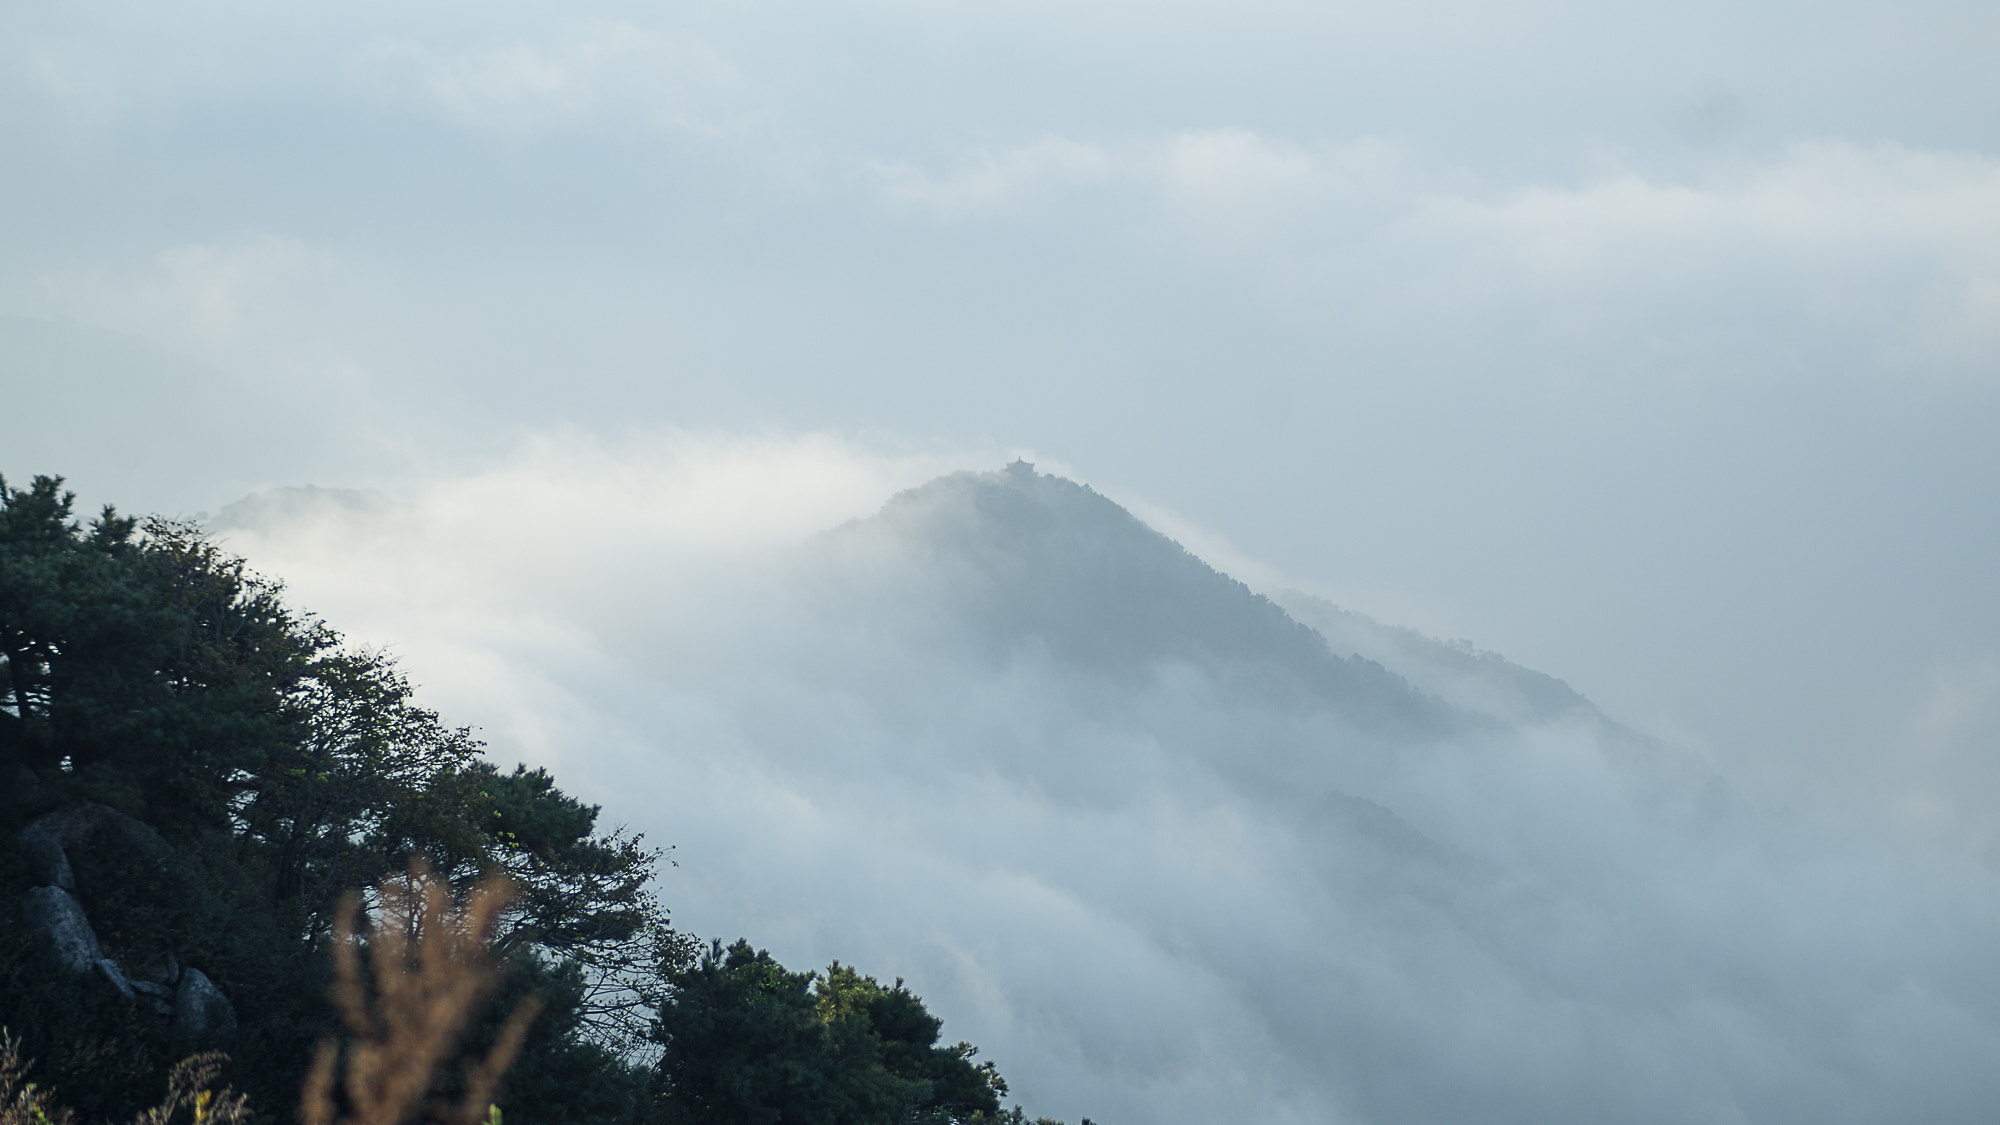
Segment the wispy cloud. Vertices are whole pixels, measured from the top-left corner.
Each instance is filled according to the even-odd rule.
[[[1130,228],[1153,222],[1180,237],[1187,249],[1287,288],[1286,303],[1304,304],[1361,289],[1373,303],[1396,299],[1406,316],[1451,306],[1460,317],[1545,325],[1558,335],[1608,341],[1670,316],[1707,319],[1703,332],[1753,332],[1754,318],[1819,329],[1870,349],[1881,364],[1988,373],[2000,357],[2000,160],[1983,154],[1826,142],[1795,145],[1761,157],[1733,156],[1676,177],[1616,166],[1569,183],[1506,183],[1436,166],[1421,153],[1374,137],[1320,144],[1240,129],[1217,129],[1100,143],[1056,137],[985,151],[935,173],[908,162],[874,161],[867,166],[883,199],[922,217],[959,220],[1003,214],[1080,215]]]
[[[1145,151],[1152,172],[1174,214],[1206,245],[1240,251],[1305,227],[1322,227],[1329,221],[1352,225],[1359,211],[1370,218],[1408,208],[1429,185],[1400,148],[1378,139],[1364,138],[1340,145],[1310,145],[1239,129],[1186,132]]]
[[[481,48],[438,51],[414,42],[382,43],[367,54],[373,67],[393,73],[400,68],[435,109],[465,127],[520,137],[571,128],[614,125],[623,122],[710,136],[724,133],[744,82],[736,67],[710,43],[690,33],[657,30],[622,21],[595,20],[574,22],[546,38]]]
[[[1485,261],[1496,284],[1530,287],[1540,300],[1637,294],[1655,298],[1708,292],[1723,300],[1740,300],[1751,287],[1811,318],[1848,327],[1872,323],[1885,330],[1875,343],[1887,354],[1970,369],[2000,357],[2000,321],[1993,298],[2000,281],[2000,159],[1980,154],[1833,143],[1797,145],[1767,158],[1735,160],[1704,175],[1673,181],[1625,170],[1572,187],[1535,186],[1481,197],[1428,192],[1410,221],[1429,238],[1451,242],[1468,261]]]
[[[337,270],[333,256],[296,238],[265,234],[234,239],[173,245],[157,251],[147,262],[126,268],[73,268],[48,274],[39,280],[42,298],[55,310],[75,318],[206,353],[225,352],[255,342],[272,343],[279,339],[296,348],[300,325],[290,316],[303,296]]]
[[[884,197],[890,204],[946,219],[1012,209],[1052,194],[1105,183],[1120,171],[1118,159],[1102,147],[1052,135],[999,151],[979,151],[942,173],[932,173],[910,163],[875,160],[865,166]]]

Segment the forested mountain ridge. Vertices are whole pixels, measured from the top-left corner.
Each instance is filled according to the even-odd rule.
[[[456,887],[503,873],[518,889],[494,942],[512,960],[500,1000],[536,992],[546,1004],[511,1075],[504,1106],[510,1120],[572,1123],[781,1121],[815,1125],[1020,1120],[998,1104],[1006,1085],[969,1045],[939,1046],[940,1025],[901,982],[886,988],[848,968],[792,974],[746,943],[706,949],[674,929],[651,888],[659,855],[636,836],[599,827],[599,810],[568,797],[544,770],[502,769],[479,756],[478,740],[414,703],[411,683],[383,653],[350,647],[330,625],[287,606],[282,588],[215,547],[194,524],[124,518],[109,508],[85,528],[57,478],[37,477],[27,489],[0,489],[0,892],[22,923],[0,931],[0,1023],[20,1036],[39,1073],[89,1119],[120,1120],[152,1102],[168,1064],[197,1047],[222,1047],[236,1059],[235,1081],[265,1121],[289,1117],[312,1046],[337,1028],[325,999],[332,913],[342,893],[372,886],[421,858]],[[491,1020],[474,1031],[475,1048],[498,1032]]]

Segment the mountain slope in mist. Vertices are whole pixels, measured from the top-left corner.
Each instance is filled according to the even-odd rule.
[[[1413,736],[1444,734],[1472,726],[1472,718],[1414,689],[1407,680],[1364,658],[1337,655],[1320,634],[1301,624],[1276,604],[1214,569],[1094,490],[1018,463],[1001,473],[956,473],[894,496],[877,516],[828,532],[822,545],[835,567],[890,566],[951,587],[951,601],[937,620],[950,621],[994,661],[1043,656],[1089,674],[1129,680],[1167,663],[1187,663],[1249,689],[1316,703],[1365,728]]]
[[[1545,726],[1582,726],[1637,774],[1714,802],[1726,789],[1701,762],[1612,721],[1562,681],[1488,653],[1384,624],[1299,591],[1279,590],[1272,599],[1223,574],[1092,488],[1017,463],[1002,472],[958,472],[895,495],[878,513],[827,532],[805,553],[825,600],[859,612],[840,627],[855,633],[889,631],[903,650],[962,652],[990,674],[1009,668],[1060,668],[1068,682],[1098,684],[1083,709],[1145,703],[1119,712],[1116,722],[1213,761],[1244,781],[1271,763],[1243,750],[1260,742],[1251,732],[1274,720],[1324,728],[1317,750],[1331,755],[1479,740]],[[1240,733],[1188,737],[1155,689],[1171,682],[1237,715]],[[1282,739],[1262,743],[1281,758],[1309,748],[1312,740]],[[1294,774],[1270,779],[1282,792],[1313,784]]]
[[[1477,650],[1467,642],[1443,642],[1407,628],[1387,625],[1318,597],[1297,590],[1279,590],[1273,598],[1291,617],[1315,630],[1333,650],[1381,664],[1420,688],[1463,708],[1513,723],[1550,722],[1577,715],[1600,715],[1595,706],[1560,679],[1513,663],[1499,654]]]
[[[679,850],[666,892],[682,922],[705,934],[746,934],[796,964],[845,959],[906,977],[950,1024],[984,1046],[1027,1100],[1061,1116],[1130,1122],[1769,1122],[1978,1121],[2000,1097],[1999,885],[1980,863],[1877,826],[1759,813],[1695,758],[1621,727],[1555,678],[1288,593],[1261,598],[1081,484],[1020,470],[953,474],[894,496],[876,513],[793,543],[709,555],[607,501],[591,551],[540,555],[516,528],[545,526],[519,499],[533,489],[484,485],[387,511],[347,504],[336,533],[301,522],[244,530],[240,548],[277,569],[336,565],[420,590],[398,629],[415,672],[428,657],[474,669],[439,705],[486,726],[493,740],[595,783],[590,798]],[[474,518],[489,495],[511,506]]]

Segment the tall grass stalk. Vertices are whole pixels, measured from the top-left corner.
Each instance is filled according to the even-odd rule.
[[[507,1019],[487,1056],[467,1067],[464,1093],[455,1106],[433,1095],[435,1075],[455,1060],[464,1030],[499,982],[499,966],[490,946],[497,920],[514,893],[504,878],[487,878],[461,902],[454,902],[449,886],[418,860],[405,878],[387,881],[380,888],[381,909],[366,942],[367,971],[362,966],[358,896],[348,894],[336,918],[333,949],[335,977],[331,995],[349,1034],[344,1046],[332,1038],[320,1043],[301,1095],[300,1125],[404,1125],[422,1116],[440,1125],[471,1125],[497,1114],[491,1104],[500,1079],[516,1054],[541,1004],[531,997],[521,1002]]]

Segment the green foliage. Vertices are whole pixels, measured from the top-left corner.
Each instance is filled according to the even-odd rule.
[[[256,843],[267,867],[270,893],[323,924],[327,906],[345,888],[366,885],[405,864],[412,853],[471,859],[483,853],[483,841],[464,816],[476,789],[465,773],[475,767],[477,743],[466,730],[445,728],[436,715],[411,703],[412,687],[383,653],[350,651],[330,645],[315,654],[284,694],[283,707],[289,738],[233,778],[230,805],[237,835]]]
[[[936,1046],[941,1024],[900,981],[888,988],[836,961],[825,974],[792,972],[742,939],[727,948],[715,941],[696,961],[669,973],[673,1001],[662,1009],[655,1033],[664,1049],[655,1086],[660,1107],[666,1121],[724,1125],[887,1125],[898,1122],[961,1123],[996,1117],[1007,1087],[990,1063],[974,1065],[971,1045]]]
[[[178,1042],[163,1019],[89,975],[72,975],[23,927],[0,924],[0,1017],[87,1120],[128,1120],[154,1101],[173,1061],[201,1048],[226,1047],[261,1122],[289,1118],[314,1043],[333,1029],[325,948],[340,895],[373,887],[420,857],[460,889],[500,871],[518,888],[495,939],[512,964],[490,1019],[472,1031],[477,1055],[521,996],[536,992],[545,1005],[512,1071],[504,1116],[515,1125],[859,1125],[1027,1122],[999,1106],[1007,1085],[968,1043],[939,1046],[940,1023],[900,981],[888,987],[837,962],[824,974],[791,972],[746,943],[705,948],[672,928],[649,886],[661,854],[632,834],[598,831],[599,809],[567,796],[545,770],[502,770],[480,758],[477,739],[414,703],[414,687],[384,653],[352,648],[327,624],[285,606],[282,587],[217,548],[191,523],[123,518],[109,508],[85,528],[59,478],[36,477],[25,490],[0,485],[0,898],[12,903],[34,881],[17,831],[39,815],[84,801],[100,805],[92,834],[68,849],[78,895],[107,954],[134,976],[166,980],[170,964],[198,966],[234,1003],[236,1030]],[[438,1092],[449,1094],[464,1075],[443,1074]]]
[[[520,1057],[507,1076],[505,1117],[509,1125],[571,1125],[578,1122],[622,1125],[642,1120],[646,1106],[647,1068],[600,1042],[590,1034],[585,1002],[586,982],[581,967],[572,962],[554,962],[536,954],[517,957],[486,1015],[469,1037],[467,1055],[483,1058],[500,1030],[504,1018],[526,995],[538,995],[546,1007],[531,1027]]]
[[[383,653],[351,649],[326,624],[284,606],[281,585],[255,575],[184,522],[126,520],[109,509],[87,529],[71,518],[73,500],[57,478],[37,477],[27,490],[0,486],[0,768],[11,791],[0,798],[0,894],[11,902],[30,882],[14,831],[38,814],[83,800],[106,805],[131,817],[69,849],[78,891],[107,954],[133,973],[172,958],[201,968],[235,1004],[239,1028],[228,1046],[265,1115],[288,1113],[313,1042],[329,1029],[322,946],[340,893],[372,886],[420,854],[462,886],[502,869],[522,887],[503,939],[524,966],[542,966],[556,1000],[519,1064],[525,1081],[559,1074],[594,1092],[571,1121],[630,1121],[640,1086],[625,1058],[645,1021],[633,1013],[646,971],[677,939],[647,888],[658,855],[632,836],[596,833],[597,810],[568,798],[543,771],[501,772],[478,758],[478,741],[413,702],[413,687]],[[15,926],[0,941],[0,1021],[15,1026],[88,1117],[130,1117],[186,1045],[170,1042],[164,1021],[124,1001],[96,978],[71,976]]]
[[[59,478],[36,477],[29,489],[10,489],[0,480],[0,769],[25,766],[60,784],[57,794],[100,801],[160,827],[225,827],[247,786],[281,773],[303,717],[312,713],[312,677],[327,670],[339,637],[314,619],[296,617],[282,605],[280,585],[247,573],[242,561],[225,556],[190,525],[152,519],[140,528],[108,507],[87,531],[70,518],[74,495],[61,491]]]

